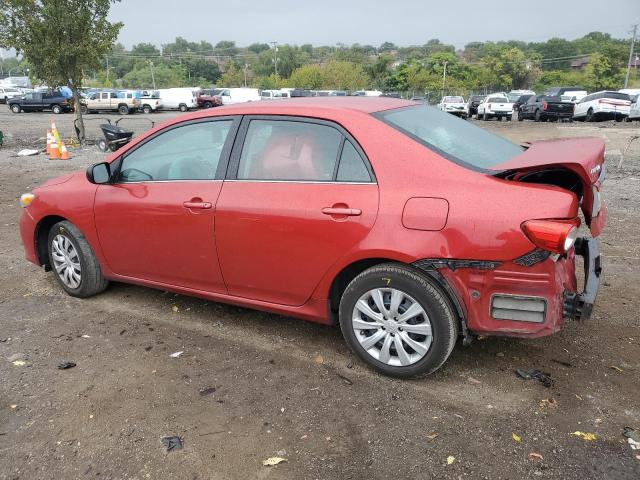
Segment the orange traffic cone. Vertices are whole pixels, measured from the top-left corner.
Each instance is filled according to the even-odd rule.
[[[69,160],[70,158],[68,151],[64,142],[64,141],[61,142],[60,151],[60,159],[63,160]]]
[[[55,138],[53,138],[52,141],[50,150],[50,154],[49,158],[53,160],[54,159],[60,159],[60,153],[57,142]]]
[[[49,128],[47,131],[47,136],[46,151],[48,155],[50,154],[51,150],[51,140],[52,136],[51,131]]]

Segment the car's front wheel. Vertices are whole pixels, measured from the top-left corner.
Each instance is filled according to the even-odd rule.
[[[12,104],[14,105],[11,105],[11,111],[16,114],[21,112],[21,108],[20,105],[16,104]]]
[[[48,238],[49,262],[57,280],[65,291],[71,296],[83,298],[89,297],[101,292],[108,286],[108,282],[103,276],[96,256],[82,233],[71,222],[63,221],[54,225],[49,233]]]
[[[449,301],[431,279],[401,264],[385,264],[368,269],[360,274],[348,285],[341,299],[339,316],[342,333],[350,348],[371,367],[387,375],[399,377],[409,377],[433,373],[447,360],[456,342],[458,330],[456,317]]]

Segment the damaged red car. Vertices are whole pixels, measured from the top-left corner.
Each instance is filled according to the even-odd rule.
[[[389,98],[299,98],[293,100],[232,105],[180,116],[149,131],[84,172],[53,179],[23,196],[20,229],[27,260],[52,271],[61,287],[71,296],[88,297],[104,290],[110,281],[132,283],[328,324],[339,323],[348,346],[366,363],[384,374],[402,377],[431,373],[445,363],[460,336],[464,343],[479,335],[538,337],[558,332],[565,319],[585,320],[590,316],[599,286],[601,268],[597,240],[607,216],[600,192],[604,176],[604,142],[593,138],[546,141],[517,145],[462,120],[421,104]],[[584,284],[576,284],[576,259],[584,267]]]

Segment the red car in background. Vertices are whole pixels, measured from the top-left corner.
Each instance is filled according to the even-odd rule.
[[[476,335],[539,337],[559,331],[565,318],[588,319],[599,287],[600,258],[596,239],[605,223],[606,212],[600,193],[603,177],[604,142],[597,138],[537,142],[521,146],[423,104],[389,98],[341,97],[238,104],[181,116],[153,129],[84,172],[53,179],[21,198],[24,207],[20,228],[27,260],[53,271],[62,288],[75,297],[87,297],[103,291],[110,280],[138,284],[328,324],[339,322],[348,346],[369,365],[385,374],[403,377],[433,372],[446,361],[460,335],[467,342]],[[577,288],[576,256],[584,257],[585,285]],[[580,212],[592,236],[578,237]]]

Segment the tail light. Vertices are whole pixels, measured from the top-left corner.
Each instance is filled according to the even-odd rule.
[[[544,102],[546,103],[543,103],[542,110],[546,111],[548,108],[548,103]]]
[[[570,250],[573,246],[577,237],[579,223],[579,219],[567,221],[565,220],[530,220],[523,223],[522,228],[528,239],[538,247],[544,250],[554,253],[563,254]]]

